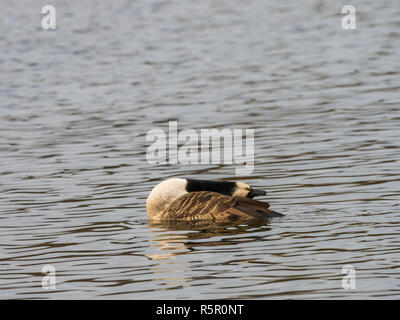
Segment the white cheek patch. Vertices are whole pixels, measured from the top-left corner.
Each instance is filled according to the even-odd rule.
[[[248,193],[249,195],[250,190],[247,190],[251,187],[245,183],[239,181],[239,182],[236,183],[237,188],[233,194],[232,196],[235,197],[247,197]]]
[[[233,197],[246,197],[249,192],[250,191],[248,191],[245,189],[239,189],[235,190],[235,191],[233,195]]]

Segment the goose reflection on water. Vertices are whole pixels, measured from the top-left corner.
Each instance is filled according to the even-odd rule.
[[[256,242],[268,240],[271,228],[268,220],[239,222],[214,222],[205,220],[188,222],[179,221],[159,222],[148,222],[148,226],[150,247],[152,252],[145,256],[152,261],[149,267],[153,275],[153,282],[157,284],[157,291],[174,290],[183,289],[178,298],[189,298],[191,292],[201,286],[214,285],[218,278],[224,281],[236,281],[237,275],[224,274],[228,263],[248,263],[252,258],[243,253],[245,247],[251,246]]]
[[[150,233],[149,238],[150,246],[161,252],[156,254],[148,254],[147,257],[153,260],[168,259],[178,255],[193,253],[201,250],[201,247],[220,247],[255,241],[265,237],[265,233],[262,237],[259,235],[260,231],[270,231],[269,220],[255,221],[246,221],[246,223],[234,222],[191,221],[191,222],[176,221],[160,222],[149,222],[148,225]],[[240,237],[243,233],[246,237]]]

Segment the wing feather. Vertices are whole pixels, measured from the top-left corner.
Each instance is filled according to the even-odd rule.
[[[187,221],[200,220],[217,220],[256,219],[269,218],[278,214],[273,211],[269,210],[269,204],[259,201],[247,198],[233,197],[214,192],[204,191],[198,192],[191,192],[183,195],[171,203],[162,214],[161,220],[183,220]]]

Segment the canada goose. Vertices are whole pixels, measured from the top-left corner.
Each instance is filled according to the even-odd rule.
[[[257,190],[242,182],[235,182],[203,180],[173,178],[164,181],[155,186],[148,197],[146,203],[148,215],[151,220],[164,221],[178,220],[189,221],[202,220],[225,221],[266,219],[283,215],[269,209],[269,204],[264,202],[253,200],[254,196],[266,195],[265,191]]]

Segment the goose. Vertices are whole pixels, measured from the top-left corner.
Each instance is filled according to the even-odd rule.
[[[176,178],[172,178],[163,181],[154,187],[146,200],[146,207],[149,219],[153,221],[195,221],[199,220],[220,221],[231,221],[244,220],[267,219],[284,215],[269,209],[269,203],[253,200],[255,196],[267,195],[265,191],[258,190],[245,183],[241,182],[203,180]]]

